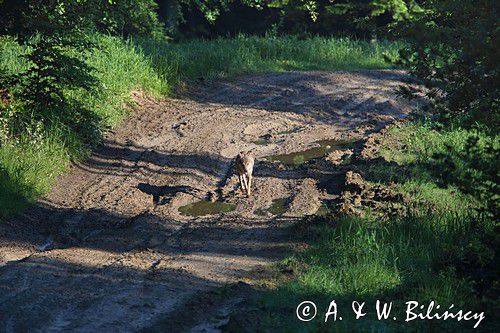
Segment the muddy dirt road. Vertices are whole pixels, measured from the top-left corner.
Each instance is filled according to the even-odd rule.
[[[238,290],[223,299],[223,303],[213,304],[217,287],[240,281],[251,283],[268,265],[283,257],[295,245],[285,226],[307,215],[315,213],[321,205],[337,198],[342,177],[334,167],[340,157],[357,140],[388,122],[408,114],[413,106],[395,96],[394,90],[406,76],[400,71],[359,71],[355,72],[313,72],[258,75],[198,85],[172,99],[155,101],[139,93],[133,94],[137,104],[135,114],[109,135],[102,146],[84,163],[75,164],[46,197],[20,217],[0,225],[0,332],[38,331],[43,332],[75,331],[80,332],[129,332],[143,330],[180,331],[216,328],[230,309],[238,300]],[[232,171],[232,161],[238,152],[253,149],[257,157],[253,194],[249,199],[237,189],[237,178]],[[216,214],[203,215],[209,209]],[[307,151],[290,156],[285,154]]]

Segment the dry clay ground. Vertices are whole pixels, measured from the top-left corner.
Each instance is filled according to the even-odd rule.
[[[414,106],[397,97],[394,91],[407,76],[402,71],[356,71],[352,72],[315,72],[256,75],[229,80],[201,84],[169,100],[155,101],[139,93],[133,94],[137,105],[135,114],[109,135],[102,146],[84,163],[75,164],[67,174],[59,179],[52,191],[22,216],[0,225],[0,332],[38,331],[43,332],[72,331],[80,332],[177,331],[199,331],[216,329],[242,296],[235,287],[220,297],[220,287],[240,281],[250,283],[264,271],[267,266],[287,254],[296,244],[284,226],[316,212],[322,201],[336,198],[343,176],[335,169],[332,156],[296,166],[289,166],[263,160],[264,156],[305,150],[321,139],[361,139],[384,124],[408,114]],[[238,151],[255,149],[256,159],[254,193],[249,199],[236,189],[236,177],[232,171],[232,162]],[[206,198],[237,204],[234,211],[210,216],[192,217],[179,214],[179,207]],[[274,199],[286,198],[286,212],[276,215],[266,212],[256,215],[255,210],[268,208]],[[255,144],[258,139],[267,138],[267,144]]]

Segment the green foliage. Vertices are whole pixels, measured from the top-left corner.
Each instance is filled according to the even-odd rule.
[[[483,133],[461,129],[437,132],[431,124],[411,123],[401,126],[391,126],[381,139],[379,157],[368,165],[362,164],[356,166],[368,181],[394,185],[410,197],[410,214],[382,222],[367,211],[367,216],[332,218],[325,222],[311,221],[293,228],[296,238],[304,237],[311,244],[305,251],[285,260],[278,268],[295,272],[295,278],[279,284],[276,289],[264,291],[252,304],[250,314],[261,320],[253,321],[250,331],[266,331],[278,326],[284,331],[308,331],[312,332],[333,330],[341,332],[370,331],[398,332],[403,331],[473,331],[471,323],[444,321],[425,321],[405,323],[404,302],[413,299],[425,304],[435,300],[444,308],[452,304],[457,308],[485,312],[486,319],[479,325],[482,331],[496,331],[497,293],[498,259],[495,252],[499,245],[494,216],[482,214],[483,201],[455,185],[476,166],[473,157],[478,156],[477,163],[491,163],[490,147],[494,141]],[[357,321],[349,314],[352,300],[367,301],[366,309],[373,309],[376,299],[394,302],[394,314],[399,320],[378,321],[373,312]],[[319,316],[311,322],[304,323],[290,319],[295,313],[295,307],[304,300],[316,301]],[[333,298],[338,303],[343,321],[324,323],[324,311]],[[449,174],[449,164],[436,156],[450,153],[450,145],[456,153],[463,152],[467,157],[457,155],[459,165]],[[480,143],[473,143],[476,154],[466,153],[475,137]]]
[[[438,123],[419,123],[391,127],[385,137],[385,146],[380,150],[380,155],[387,160],[397,162],[396,166],[371,167],[368,173],[374,181],[393,181],[404,185],[403,190],[413,191],[413,196],[417,197],[416,190],[420,191],[419,196],[432,201],[441,206],[440,211],[453,211],[466,205],[495,219],[498,215],[498,176],[499,164],[498,159],[500,144],[498,136],[475,130],[442,128]],[[466,195],[453,203],[448,200],[451,196],[443,195],[443,190],[452,189],[456,192]]]
[[[453,304],[456,308],[486,312],[486,318],[495,318],[495,308],[491,308],[482,288],[495,278],[494,244],[485,243],[491,233],[491,226],[478,225],[475,219],[462,216],[407,217],[402,221],[394,221],[381,227],[378,221],[368,218],[346,217],[335,221],[334,227],[324,224],[308,226],[306,231],[310,236],[310,247],[304,252],[282,263],[281,269],[296,272],[296,279],[279,285],[276,289],[266,291],[251,304],[256,319],[246,331],[256,332],[269,331],[279,326],[281,331],[315,332],[322,331],[351,332],[379,331],[390,332],[413,331],[473,331],[471,322],[441,321],[424,321],[404,323],[405,301],[416,300],[423,305],[435,300],[443,309]],[[304,300],[313,300],[318,308],[318,316],[311,322],[300,322],[295,317],[295,307]],[[398,317],[397,321],[379,321],[374,312],[376,300],[393,301],[393,316]],[[331,300],[336,300],[342,321],[333,322],[332,318],[324,323],[324,314]],[[361,319],[355,320],[350,306],[353,300],[366,303],[365,308],[367,315]],[[484,320],[479,327],[485,331],[494,331],[494,322]],[[480,269],[490,274],[475,275]],[[472,258],[475,266],[468,266]]]
[[[409,47],[401,52],[402,64],[410,67],[415,75],[423,80],[430,89],[427,93],[434,109],[440,112],[444,120],[462,122],[469,125],[479,122],[493,129],[498,127],[500,118],[499,89],[499,53],[497,45],[499,38],[498,16],[500,7],[500,2],[493,0],[470,1],[462,0],[433,0],[423,2],[423,11],[406,27],[401,35],[409,42]]]
[[[5,0],[0,3],[0,11],[2,15],[0,19],[0,34],[5,33],[13,35],[31,36],[35,33],[49,34],[55,31],[58,32],[70,29],[83,31],[96,29],[102,32],[119,35],[139,35],[163,39],[163,25],[159,20],[157,14],[157,3],[153,0],[123,0],[119,1],[111,0],[43,0],[39,1],[17,0]]]
[[[41,123],[47,126],[54,122],[66,126],[71,130],[78,132],[88,142],[95,140],[101,135],[96,129],[99,119],[81,103],[71,98],[68,93],[74,90],[82,89],[91,92],[97,84],[97,80],[90,74],[92,69],[87,63],[76,54],[77,51],[84,51],[85,44],[55,35],[49,36],[41,35],[29,41],[27,45],[30,51],[25,55],[28,65],[27,69],[7,79],[15,100],[19,101],[16,106],[18,111],[14,120],[13,134],[17,134],[33,124]]]
[[[164,26],[158,18],[157,9],[157,3],[153,0],[120,0],[96,1],[88,1],[88,6],[97,6],[98,10],[93,19],[96,23],[99,30],[114,34],[126,36],[146,36],[158,39],[164,39]]]
[[[64,171],[69,163],[70,157],[76,157],[75,153],[78,149],[80,144],[75,136],[71,133],[62,131],[52,127],[44,133],[28,133],[18,137],[14,140],[10,138],[0,137],[0,220],[20,212],[41,195],[48,191],[53,183],[54,179]],[[72,156],[69,154],[73,151]]]
[[[25,56],[28,66],[21,72],[2,75],[0,85],[8,87],[15,103],[15,112],[4,109],[3,113],[9,112],[9,116],[3,117],[4,121],[8,118],[9,136],[17,135],[39,125],[48,126],[55,124],[66,127],[70,131],[76,132],[83,141],[90,144],[95,143],[100,137],[100,120],[97,114],[86,107],[86,102],[73,97],[83,90],[90,100],[101,90],[100,83],[93,75],[94,70],[85,59],[93,45],[89,40],[89,30],[97,28],[109,32],[124,34],[149,35],[156,38],[162,36],[162,27],[157,18],[154,0],[133,1],[55,0],[46,0],[35,2],[24,1],[16,2],[8,0],[0,3],[0,8],[6,14],[2,16],[5,32],[21,35],[19,40],[27,44]]]
[[[92,92],[98,81],[91,75],[92,68],[84,60],[85,50],[92,46],[81,32],[83,21],[77,14],[77,7],[81,5],[81,1],[41,1],[36,4],[26,3],[27,11],[22,17],[25,23],[24,28],[26,33],[37,32],[36,36],[20,39],[27,44],[27,52],[23,56],[26,60],[27,66],[24,71],[9,75],[3,75],[0,85],[8,87],[13,96],[16,111],[9,120],[11,123],[9,135],[17,135],[40,125],[49,126],[53,123],[64,125],[70,130],[77,131],[88,143],[101,135],[96,131],[98,120],[90,110],[84,108],[83,104],[71,98],[66,92],[81,89]]]
[[[0,5],[0,10],[3,14],[0,18],[0,33],[14,36],[17,35],[22,37],[29,38],[37,33],[44,35],[59,34],[70,31],[75,33],[81,29],[89,27],[91,22],[90,18],[95,10],[90,10],[87,15],[81,15],[89,9],[86,5],[87,0],[43,0],[34,2],[25,0],[4,0]]]
[[[324,9],[321,11],[335,15],[342,15],[347,14],[360,24],[365,26],[365,28],[377,28],[377,22],[373,20],[381,16],[388,16],[395,20],[405,20],[410,19],[414,10],[419,9],[416,0],[374,0],[370,1],[364,0],[345,0],[323,1],[310,1],[315,3],[315,7],[317,11],[316,15],[320,15],[320,8]]]
[[[76,132],[83,142],[90,144],[95,143],[101,137],[100,128],[101,121],[97,113],[86,107],[86,101],[75,98],[83,90],[88,98],[93,99],[100,89],[100,83],[93,74],[94,70],[85,59],[93,45],[89,40],[89,31],[97,28],[109,32],[125,34],[149,35],[156,38],[163,36],[162,27],[157,18],[156,11],[156,4],[153,0],[133,1],[55,0],[46,0],[34,2],[5,0],[0,3],[0,10],[3,14],[0,20],[2,24],[3,32],[19,36],[19,40],[27,45],[24,56],[27,66],[21,71],[0,74],[0,87],[7,87],[14,100],[7,106],[0,109],[0,115],[5,135],[16,136],[43,126],[64,126],[67,130]]]
[[[419,7],[415,0],[304,0],[239,1],[222,0],[224,1],[201,1],[202,5],[198,5],[199,1],[180,1],[180,14],[179,20],[181,24],[179,31],[180,36],[225,36],[229,34],[233,35],[238,33],[257,34],[271,33],[282,34],[337,36],[344,35],[363,37],[370,37],[380,30],[384,30],[392,22],[411,19],[414,11],[418,11]],[[198,15],[199,11],[208,19],[209,24]]]
[[[458,148],[447,143],[445,151],[434,156],[444,167],[442,171],[443,181],[446,183],[452,183],[457,185],[462,191],[472,194],[485,205],[480,210],[490,215],[496,220],[500,216],[499,211],[500,193],[499,188],[499,178],[500,162],[498,158],[500,155],[500,140],[497,136],[493,137],[488,137],[477,132],[473,132],[464,137],[465,143],[463,149],[456,149]]]

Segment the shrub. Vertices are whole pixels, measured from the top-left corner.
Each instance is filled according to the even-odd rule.
[[[159,38],[163,38],[163,26],[157,15],[157,3],[153,0],[104,0],[43,0],[39,1],[17,0],[0,0],[0,33],[15,34],[29,36],[37,32],[50,32],[54,30],[59,31],[70,28],[76,28],[80,30],[91,30],[96,29],[102,32],[123,36],[138,35]]]
[[[416,16],[415,20],[407,24],[402,35],[408,40],[408,48],[401,51],[402,64],[409,66],[417,77],[422,78],[429,89],[427,95],[433,108],[438,111],[442,119],[448,121],[458,121],[469,126],[479,123],[492,129],[498,128],[500,118],[499,86],[499,50],[497,46],[500,37],[497,18],[500,7],[500,2],[493,0],[468,1],[464,0],[430,0],[422,3],[423,11]]]
[[[439,161],[443,168],[441,173],[446,183],[455,183],[463,192],[473,194],[478,200],[484,204],[480,210],[496,219],[499,217],[499,187],[498,170],[500,170],[500,164],[498,157],[500,154],[500,142],[497,137],[492,137],[481,135],[477,132],[471,132],[467,137],[463,149],[461,149],[449,144],[446,145],[446,152],[433,156]]]

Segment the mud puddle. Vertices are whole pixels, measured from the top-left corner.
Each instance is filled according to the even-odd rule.
[[[324,217],[330,214],[331,213],[334,206],[334,203],[331,201],[333,200],[323,200],[323,201],[318,209],[315,213],[314,215],[322,217]]]
[[[255,144],[258,145],[267,145],[269,143],[269,139],[264,138],[260,138],[252,142]]]
[[[281,135],[285,135],[299,132],[302,128],[303,127],[296,127],[296,128],[288,130],[280,131],[276,134]]]
[[[183,206],[178,209],[182,215],[198,217],[200,216],[213,215],[230,212],[235,210],[236,205],[217,201],[214,202],[203,200],[197,202]]]
[[[274,199],[270,207],[266,209],[259,208],[254,211],[255,214],[261,216],[265,216],[269,213],[273,215],[280,215],[286,212],[288,204],[289,198],[280,198],[278,199]]]
[[[289,165],[299,165],[313,159],[317,159],[325,156],[329,152],[336,149],[350,149],[353,145],[354,141],[330,139],[331,140],[321,140],[315,142],[316,147],[311,148],[306,150],[292,153],[288,154],[284,154],[274,155],[266,157],[266,159],[273,162],[276,161]]]

